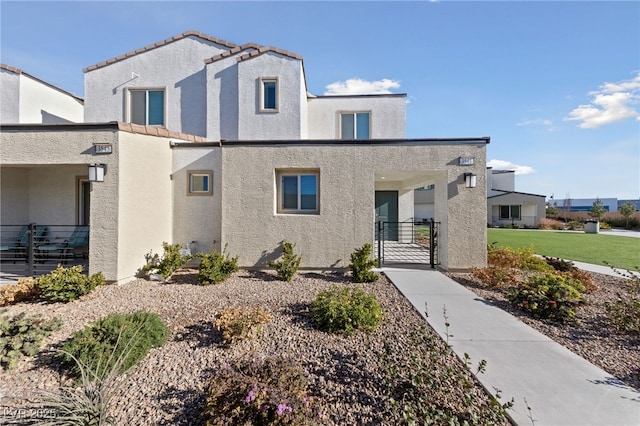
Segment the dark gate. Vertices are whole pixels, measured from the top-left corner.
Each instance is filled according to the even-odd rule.
[[[412,220],[405,222],[391,222],[377,221],[375,227],[375,237],[378,263],[380,267],[392,264],[428,264],[433,268],[439,264],[438,247],[438,233],[439,223],[432,220],[416,223]]]

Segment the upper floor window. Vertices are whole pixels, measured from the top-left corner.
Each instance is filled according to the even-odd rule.
[[[278,78],[260,78],[261,91],[260,108],[263,111],[278,111]]]
[[[370,139],[370,112],[354,112],[344,113],[341,113],[341,139]]]
[[[129,121],[135,124],[161,126],[165,126],[165,91],[162,89],[129,89]]]

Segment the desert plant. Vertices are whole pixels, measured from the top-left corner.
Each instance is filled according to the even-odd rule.
[[[222,334],[223,344],[231,344],[239,340],[250,338],[258,326],[268,323],[274,316],[259,307],[254,309],[240,308],[227,308],[218,314],[216,318],[215,325]]]
[[[58,319],[46,320],[39,316],[27,316],[25,312],[19,314],[11,317],[4,316],[0,317],[0,366],[8,370],[12,369],[16,366],[18,361],[23,355],[28,356],[34,356],[38,351],[43,341],[51,332],[59,329],[63,323]]]
[[[111,399],[120,386],[125,382],[116,380],[118,376],[123,370],[123,363],[136,345],[137,335],[141,329],[139,326],[135,333],[131,334],[128,340],[122,339],[122,329],[115,343],[114,348],[105,360],[103,366],[100,362],[96,365],[85,364],[72,354],[61,351],[57,352],[73,360],[80,375],[80,382],[72,385],[63,385],[54,391],[45,390],[39,391],[39,400],[35,405],[34,410],[48,413],[47,420],[40,424],[47,426],[86,425],[104,426],[117,424],[116,419],[108,413],[113,411],[111,405]]]
[[[222,253],[214,249],[213,252],[205,254],[197,254],[201,259],[201,261],[198,272],[198,280],[203,285],[216,284],[222,282],[239,269],[237,261],[239,257],[230,257],[226,252],[226,245]]]
[[[260,360],[245,360],[225,365],[215,373],[210,383],[202,416],[208,426],[218,425],[223,426],[232,424],[245,425],[294,425],[317,424],[319,416],[317,402],[309,395],[307,373],[297,361],[282,357],[268,357]]]
[[[581,292],[585,290],[584,286],[578,281],[569,277],[548,273],[543,275],[535,275],[530,277],[519,286],[510,288],[505,291],[505,297],[515,306],[531,313],[534,317],[542,319],[563,322],[573,319],[575,315],[575,308],[584,302]]]
[[[565,272],[577,269],[573,262],[559,258],[551,257],[544,256],[545,261],[557,271]]]
[[[42,276],[37,281],[37,285],[43,297],[54,302],[69,302],[89,293],[94,290],[96,286],[105,284],[105,279],[100,271],[90,276],[84,275],[82,265],[66,268],[59,264],[58,267],[50,273]]]
[[[301,262],[301,257],[293,252],[295,245],[287,241],[282,241],[282,255],[277,260],[268,262],[269,267],[274,267],[280,280],[290,282],[295,274]]]
[[[311,305],[311,316],[318,326],[325,331],[349,335],[353,334],[355,330],[372,331],[381,323],[383,315],[382,310],[374,295],[367,293],[359,287],[339,287],[333,284],[329,289],[319,293]]]
[[[166,242],[162,242],[163,252],[162,257],[157,254],[150,253],[146,255],[147,263],[140,270],[144,273],[159,273],[165,281],[170,278],[176,271],[184,266],[191,259],[191,255],[182,255],[183,244],[176,244],[172,245]]]
[[[613,301],[608,301],[604,303],[611,322],[615,329],[624,333],[629,333],[640,334],[640,276],[636,273],[628,271],[627,274],[620,274],[631,280],[626,296],[620,293],[616,293],[617,299]]]
[[[122,359],[122,371],[126,371],[137,362],[143,358],[151,348],[158,347],[164,343],[169,333],[167,326],[157,314],[144,311],[139,311],[129,314],[113,313],[101,318],[94,323],[72,334],[71,338],[62,345],[62,351],[59,356],[62,363],[79,379],[82,375],[79,365],[85,366],[100,376],[113,368],[113,364],[127,348],[128,355]],[[131,343],[130,347],[117,345],[120,340]]]
[[[564,223],[556,219],[546,218],[540,220],[539,225],[538,225],[540,229],[553,230],[560,230],[564,229]],[[547,210],[547,214],[549,215],[549,213]]]
[[[374,272],[371,269],[378,265],[371,257],[372,248],[369,243],[365,243],[361,248],[357,248],[350,256],[351,262],[349,266],[352,273],[352,280],[357,283],[368,282],[374,282],[378,280],[379,276]]]
[[[33,278],[29,277],[30,278],[20,278],[17,283],[5,285],[0,288],[0,306],[4,306],[9,305],[23,301],[33,300],[36,299],[40,296],[40,290],[36,282]]]
[[[518,278],[518,274],[516,270],[512,268],[508,268],[497,266],[488,266],[490,267],[482,268],[472,267],[470,272],[484,284],[491,287],[503,288],[504,287],[510,286],[517,282]]]
[[[398,417],[388,423],[393,424],[418,425],[485,425],[508,424],[507,410],[513,406],[513,400],[500,404],[500,392],[496,390],[496,394],[485,400],[472,390],[476,385],[474,376],[484,372],[487,363],[482,359],[473,371],[469,356],[465,353],[464,368],[458,368],[458,362],[449,345],[435,338],[423,328],[411,334],[411,348],[408,359],[394,357],[392,350],[385,344],[379,356],[386,383],[385,391]],[[458,404],[450,404],[453,399]]]

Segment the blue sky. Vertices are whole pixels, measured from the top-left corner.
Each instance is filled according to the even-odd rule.
[[[491,136],[486,159],[497,168],[517,169],[516,190],[561,198],[617,197],[621,199],[640,198],[640,2],[554,2],[550,1],[510,2],[451,1],[371,2],[221,2],[207,1],[185,2],[134,1],[53,2],[0,1],[1,62],[18,68],[72,93],[83,95],[83,68],[191,29],[239,44],[250,42],[283,48],[303,56],[309,92],[313,94],[363,92],[407,93],[407,138]]]

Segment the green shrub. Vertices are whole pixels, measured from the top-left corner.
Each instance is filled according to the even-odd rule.
[[[198,279],[202,285],[216,284],[222,282],[239,269],[237,261],[238,257],[237,256],[232,258],[226,253],[226,246],[222,253],[215,250],[210,253],[197,255],[201,258],[201,261],[198,272]]]
[[[151,348],[158,347],[164,343],[169,333],[168,328],[157,314],[144,311],[140,311],[130,314],[112,313],[79,331],[75,332],[62,346],[63,351],[59,356],[63,364],[67,366],[77,378],[82,374],[75,359],[99,376],[112,369],[113,365],[123,352],[127,350],[128,354],[122,361],[122,371],[126,371],[137,362],[142,359]],[[129,348],[117,343],[121,341],[126,342],[133,342]]]
[[[491,287],[503,288],[517,283],[518,277],[516,269],[497,266],[490,266],[486,268],[481,268],[471,267],[471,273],[483,283]]]
[[[573,318],[575,314],[575,308],[585,302],[580,292],[585,291],[584,286],[578,281],[570,277],[548,273],[543,275],[532,276],[519,286],[505,290],[505,296],[513,305],[531,313],[535,318],[564,322]]]
[[[44,423],[48,425],[114,425],[118,424],[116,416],[111,415],[115,411],[111,405],[112,397],[116,392],[126,381],[117,379],[119,374],[123,369],[124,359],[129,355],[138,336],[134,336],[131,340],[125,341],[121,339],[116,342],[115,348],[104,363],[111,367],[105,368],[100,364],[92,366],[86,365],[70,354],[67,354],[74,362],[80,374],[79,382],[63,385],[54,391],[50,391],[45,389],[37,391],[35,403],[32,409],[37,412],[45,412],[55,421]]]
[[[248,425],[294,425],[317,424],[319,416],[316,401],[309,395],[307,373],[295,360],[279,357],[268,357],[262,360],[240,361],[233,365],[227,364],[215,373],[210,383],[202,416],[207,426]]]
[[[543,272],[551,271],[552,269],[545,260],[539,257],[535,256],[533,247],[515,249],[508,247],[499,247],[494,243],[488,246],[488,254],[487,258],[489,265],[504,268],[512,268]]]
[[[311,305],[311,315],[320,328],[329,332],[351,335],[355,330],[372,331],[382,322],[382,310],[374,295],[356,287],[339,287],[333,284],[328,290],[320,292]]]
[[[83,269],[82,264],[68,268],[58,265],[57,269],[48,274],[38,278],[37,283],[43,297],[54,302],[69,302],[89,293],[94,290],[96,286],[105,284],[105,279],[101,272],[88,276],[82,273]]]
[[[628,277],[632,279],[632,283],[629,287],[628,292],[625,296],[617,292],[617,299],[612,302],[608,301],[604,303],[611,322],[618,331],[625,333],[631,333],[640,334],[640,278],[630,272]]]
[[[296,245],[286,241],[281,242],[283,252],[278,261],[271,261],[267,264],[271,267],[274,267],[280,280],[290,282],[295,274],[301,262],[301,256],[294,254],[293,249]]]
[[[487,361],[481,360],[473,371],[469,356],[464,354],[464,368],[459,368],[458,362],[450,346],[424,329],[410,333],[410,349],[407,357],[397,357],[386,343],[378,356],[385,378],[385,393],[394,408],[395,416],[387,424],[418,425],[500,425],[509,424],[508,411],[513,405],[513,399],[504,403],[500,402],[500,391],[496,389],[496,394],[486,398],[482,394],[472,391],[477,385],[475,376],[485,371]]]
[[[29,277],[30,278],[20,278],[17,283],[13,284],[4,285],[0,287],[0,306],[10,305],[24,301],[37,299],[40,295],[40,290],[36,282],[33,278]]]
[[[580,222],[575,220],[572,220],[567,223],[567,229],[570,230],[580,230],[584,229],[584,227],[583,223]]]
[[[174,272],[183,267],[191,259],[191,255],[184,255],[180,252],[183,248],[183,244],[176,244],[172,245],[164,241],[162,244],[163,250],[162,258],[157,254],[150,253],[146,255],[147,263],[141,270],[144,273],[158,273],[166,280],[172,276]]]
[[[219,329],[222,334],[224,344],[231,344],[239,340],[250,338],[255,328],[267,323],[274,317],[261,308],[256,308],[251,310],[243,308],[227,308],[218,314],[214,325]]]
[[[349,266],[352,273],[352,280],[357,283],[368,282],[374,282],[378,280],[379,276],[374,272],[371,269],[377,266],[377,262],[371,258],[372,247],[369,243],[365,243],[361,248],[357,248],[351,255],[351,262]]]
[[[29,356],[34,356],[38,351],[43,341],[51,332],[59,329],[63,323],[58,319],[54,319],[50,321],[45,320],[38,316],[28,316],[23,312],[12,317],[8,317],[4,316],[0,317],[0,366],[8,370],[14,368],[22,355]]]

